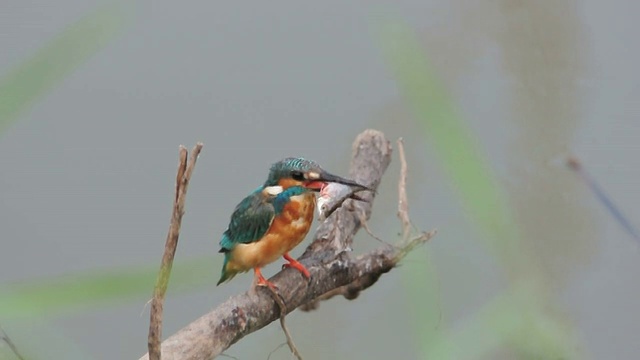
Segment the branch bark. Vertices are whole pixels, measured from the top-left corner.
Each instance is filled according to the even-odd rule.
[[[365,201],[348,200],[317,228],[313,241],[299,259],[311,273],[311,281],[306,283],[295,269],[285,269],[270,279],[278,288],[288,313],[305,304],[307,309],[317,307],[318,301],[338,294],[352,300],[363,290],[373,285],[381,275],[391,270],[411,248],[428,240],[434,233],[424,233],[412,240],[406,241],[399,247],[387,245],[359,256],[352,256],[350,251],[354,235],[370,216],[374,193],[366,192],[361,194]],[[165,359],[183,360],[188,359],[212,359],[245,336],[262,328],[280,318],[281,310],[267,289],[260,288],[233,297],[171,336],[162,343],[162,354]],[[366,130],[358,136],[354,142],[350,173],[352,179],[373,189],[377,189],[383,174],[391,161],[391,147],[383,133],[373,130]],[[149,355],[144,355],[140,360],[147,360]]]

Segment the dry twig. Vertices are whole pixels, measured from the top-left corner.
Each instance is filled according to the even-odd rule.
[[[286,342],[279,345],[269,353],[267,359],[265,360],[270,360],[272,355],[278,350],[284,346],[288,344]]]
[[[302,360],[302,357],[299,351],[295,345],[288,329],[285,323],[285,319],[287,312],[288,314],[286,305],[281,297],[279,293],[270,287],[266,287],[267,290],[269,290],[274,300],[278,305],[280,309],[280,323],[284,333],[289,347],[292,353],[298,360]]]
[[[399,157],[401,164],[400,177],[398,185],[398,216],[400,219],[403,227],[402,232],[403,240],[404,244],[398,250],[396,256],[398,261],[405,257],[415,247],[426,242],[436,235],[437,231],[433,230],[429,232],[422,232],[409,241],[409,237],[413,235],[413,229],[408,210],[408,198],[406,192],[406,185],[408,172],[408,168],[405,155],[403,139],[401,138],[397,140]]]
[[[380,242],[389,246],[393,246],[392,245],[386,242],[372,232],[368,225],[367,219],[365,218],[363,214],[360,214],[360,220],[362,227],[367,233],[369,235],[376,240]]]
[[[401,165],[400,178],[398,184],[398,217],[400,218],[402,225],[402,236],[404,241],[407,241],[411,228],[411,223],[408,212],[408,201],[406,193],[406,182],[408,170],[407,169],[407,164],[404,149],[403,139],[401,138],[397,140],[398,150]]]
[[[196,161],[203,145],[202,143],[197,143],[192,150],[191,156],[187,164],[187,158],[188,154],[187,150],[184,146],[180,146],[179,151],[179,164],[177,173],[174,203],[170,227],[168,232],[160,269],[154,290],[153,298],[151,303],[149,332],[148,337],[148,344],[149,358],[152,360],[161,360],[161,354],[162,323],[163,307],[163,303],[177,246],[186,197],[188,185],[195,166]]]

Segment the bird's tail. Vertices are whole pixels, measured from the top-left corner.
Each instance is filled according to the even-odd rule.
[[[231,280],[237,273],[238,272],[228,268],[229,261],[231,257],[231,253],[230,252],[226,252],[220,278],[217,284],[217,286],[224,282]]]

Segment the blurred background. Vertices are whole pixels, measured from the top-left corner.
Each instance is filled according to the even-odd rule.
[[[168,336],[233,295],[247,290],[252,276],[243,274],[224,286],[215,287],[222,261],[217,244],[236,202],[264,181],[270,164],[286,156],[304,156],[315,160],[334,173],[347,175],[353,138],[367,127],[382,130],[391,141],[404,137],[410,173],[408,188],[412,220],[418,229],[439,231],[438,235],[354,301],[335,298],[311,313],[293,312],[287,322],[302,355],[310,359],[635,359],[640,351],[640,282],[640,242],[607,205],[598,200],[582,176],[565,166],[566,157],[574,154],[634,226],[640,226],[640,145],[640,83],[637,15],[640,3],[625,1],[564,0],[440,1],[263,2],[159,1],[119,2],[63,0],[54,2],[5,0],[0,6],[0,292],[0,325],[26,359],[136,359],[147,351],[148,306],[169,225],[179,145],[205,144],[189,189],[183,227],[165,308],[163,333]],[[396,152],[374,205],[370,229],[390,243],[399,241],[400,224],[396,217],[398,164]],[[291,358],[279,325],[273,324],[233,345],[226,354],[242,359]],[[363,232],[356,240],[354,252],[362,252],[380,245]],[[0,358],[15,359],[6,342],[0,342]],[[264,270],[270,276],[280,269],[277,263]]]

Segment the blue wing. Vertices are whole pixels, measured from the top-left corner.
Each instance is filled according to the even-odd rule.
[[[224,233],[220,244],[221,248],[220,252],[227,252],[233,249],[234,246],[240,243],[249,243],[254,242],[260,239],[266,234],[276,214],[276,212],[271,200],[263,195],[261,191],[259,189],[242,200],[236,207],[232,215],[228,228]]]
[[[231,217],[231,221],[220,242],[221,249],[220,252],[227,252],[232,250],[234,246],[241,243],[245,244],[254,242],[260,240],[267,232],[276,215],[281,212],[292,196],[300,195],[308,191],[306,188],[295,186],[287,189],[275,196],[269,196],[264,194],[261,188],[255,191],[250,195],[243,199],[236,207]]]

